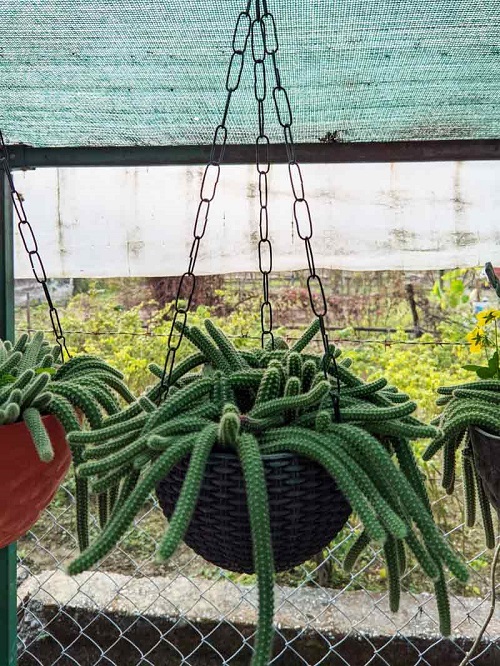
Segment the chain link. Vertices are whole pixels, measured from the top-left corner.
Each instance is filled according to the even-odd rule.
[[[312,311],[319,321],[322,340],[324,349],[323,368],[325,378],[329,377],[330,370],[332,367],[337,380],[336,393],[332,388],[331,395],[333,409],[336,420],[340,422],[340,381],[338,376],[336,359],[329,342],[325,321],[327,313],[327,302],[323,285],[321,278],[316,269],[311,241],[313,234],[313,228],[310,208],[305,196],[304,184],[301,170],[296,158],[295,146],[292,133],[293,116],[289,97],[286,90],[283,86],[277,60],[277,54],[279,47],[275,18],[268,8],[267,0],[261,0],[256,0],[257,12],[261,22],[264,39],[264,51],[266,56],[270,56],[272,70],[274,74],[275,82],[272,93],[277,120],[282,128],[288,161],[288,167],[291,187],[294,198],[293,209],[293,217],[298,236],[304,243],[309,273],[307,284],[309,299]],[[262,1],[263,14],[260,15],[260,1]]]
[[[250,13],[251,0],[248,0],[245,11],[239,12],[232,38],[232,52],[228,66],[225,85],[227,96],[221,121],[214,133],[209,160],[205,168],[200,189],[200,198],[193,229],[193,237],[187,270],[180,278],[174,304],[174,315],[167,340],[167,352],[160,384],[158,403],[168,394],[177,351],[183,339],[187,322],[187,316],[196,286],[195,268],[201,241],[205,234],[211,204],[215,197],[220,175],[220,165],[223,159],[227,138],[226,123],[232,96],[240,84],[248,41],[252,28]]]
[[[42,287],[49,310],[50,319],[55,339],[61,350],[61,358],[64,363],[64,354],[71,359],[57,309],[53,303],[47,281],[47,274],[41,257],[33,228],[27,218],[22,196],[16,189],[10,165],[8,151],[2,132],[0,130],[0,167],[4,172],[8,182],[13,205],[18,221],[18,228],[22,242],[28,257],[35,279]]]
[[[262,276],[263,295],[260,309],[261,327],[261,344],[263,348],[268,341],[274,350],[273,317],[273,311],[269,296],[269,276],[272,270],[273,259],[271,242],[269,238],[268,191],[268,174],[270,169],[269,146],[270,142],[265,130],[265,120],[264,105],[267,95],[267,82],[265,64],[266,55],[265,40],[265,28],[261,13],[260,0],[256,0],[256,17],[252,23],[252,55],[254,63],[254,95],[257,103],[258,117],[258,135],[256,141],[256,167],[258,175],[259,203],[260,207],[259,216],[259,229],[260,239],[258,243],[258,258],[259,270]]]

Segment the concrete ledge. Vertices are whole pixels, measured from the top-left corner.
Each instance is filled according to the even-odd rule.
[[[46,655],[44,663],[65,654],[69,663],[83,666],[114,662],[120,666],[136,665],[144,654],[152,664],[182,664],[181,655],[191,655],[188,662],[191,666],[221,664],[235,654],[230,666],[249,664],[249,650],[244,641],[253,635],[256,619],[256,592],[250,588],[236,585],[225,579],[214,581],[196,577],[186,578],[180,575],[172,577],[132,578],[124,575],[93,572],[70,578],[60,571],[47,571],[26,579],[17,590],[24,610],[19,636],[29,647],[20,659],[20,666],[31,666],[29,653]],[[362,666],[370,660],[370,666],[412,666],[418,664],[457,666],[475,637],[489,606],[476,598],[452,598],[452,619],[456,630],[452,640],[441,639],[437,629],[437,610],[430,594],[403,594],[400,613],[393,615],[389,612],[386,595],[361,591],[345,592],[307,587],[297,589],[285,587],[276,590],[276,623],[280,633],[276,640],[276,655],[283,651],[286,641],[293,644],[275,663],[289,666],[322,663],[334,666]],[[475,666],[494,666],[500,664],[500,618],[496,613],[488,632],[489,638],[482,646],[483,654],[474,661]],[[419,654],[425,651],[425,661],[419,661]],[[203,636],[207,641],[200,645]]]

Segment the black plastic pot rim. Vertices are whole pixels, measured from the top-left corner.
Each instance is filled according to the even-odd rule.
[[[469,426],[479,433],[484,436],[494,440],[498,440],[500,443],[500,436],[492,434],[488,432],[477,426]]]

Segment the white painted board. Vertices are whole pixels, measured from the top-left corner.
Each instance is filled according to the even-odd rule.
[[[462,162],[450,163],[303,165],[302,170],[314,226],[313,246],[318,267],[368,271],[385,269],[416,270],[476,266],[488,261],[500,266],[500,162]],[[162,276],[182,274],[186,269],[204,167],[156,167],[152,168],[105,168],[43,169],[15,174],[16,183],[25,198],[25,205],[37,237],[47,272],[52,277]],[[210,212],[206,235],[202,241],[196,272],[200,274],[258,271],[257,253],[259,209],[255,166],[222,166],[218,191]],[[306,267],[304,247],[294,228],[287,166],[273,165],[269,176],[269,218],[275,270],[294,270]],[[31,277],[31,270],[18,236],[16,240],[16,277]]]

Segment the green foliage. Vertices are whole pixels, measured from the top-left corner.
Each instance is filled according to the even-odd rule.
[[[455,309],[469,302],[469,297],[466,292],[466,286],[465,282],[468,274],[468,269],[455,269],[446,272],[441,275],[439,280],[434,283],[431,294],[439,304],[443,310]]]
[[[136,395],[142,393],[151,385],[154,378],[148,371],[148,366],[154,361],[164,358],[166,340],[169,333],[172,319],[171,305],[158,309],[154,301],[145,300],[137,305],[123,307],[117,288],[105,290],[95,281],[90,281],[88,292],[75,295],[60,314],[62,326],[65,330],[70,352],[96,357],[115,368],[120,368],[125,385]],[[191,326],[201,328],[209,317],[219,327],[224,322],[224,330],[230,337],[239,336],[231,343],[239,350],[248,349],[255,345],[255,339],[260,339],[260,316],[258,311],[236,309],[223,319],[212,316],[210,309],[202,305],[188,315]],[[36,328],[46,328],[46,306],[31,308],[31,325]],[[193,354],[193,346],[186,337],[182,342],[176,356],[176,373],[180,368],[181,362]],[[17,325],[21,329],[27,326],[22,313],[18,316]],[[190,369],[194,369],[201,364],[199,353]],[[158,372],[163,371],[162,365]]]

